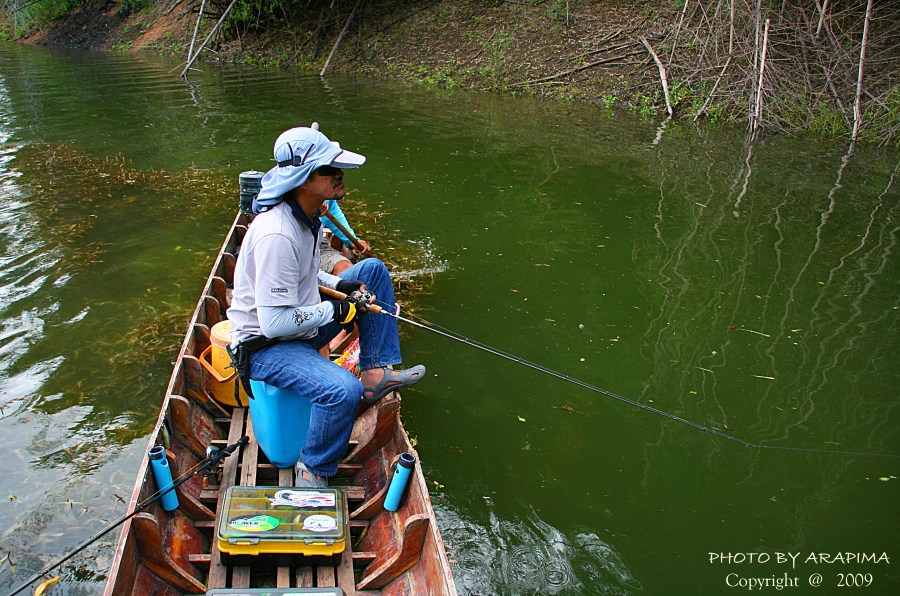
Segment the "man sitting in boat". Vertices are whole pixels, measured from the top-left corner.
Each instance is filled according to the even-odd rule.
[[[308,434],[296,468],[297,486],[323,487],[336,472],[339,460],[345,453],[360,400],[373,403],[394,390],[421,380],[426,372],[423,365],[396,371],[390,367],[401,362],[397,320],[389,315],[368,312],[347,300],[321,299],[318,284],[349,295],[356,291],[369,291],[388,312],[394,310],[394,292],[388,270],[382,262],[373,258],[366,259],[335,276],[320,271],[321,209],[325,201],[344,198],[343,170],[362,166],[366,157],[340,148],[317,130],[298,126],[282,133],[274,143],[275,166],[264,175],[256,202],[259,212],[250,226],[236,264],[232,302],[227,314],[232,323],[232,348],[239,362],[247,355],[249,378],[307,396],[312,400]],[[360,332],[360,378],[321,356],[318,351],[343,329],[351,329],[356,322]]]
[[[321,259],[320,269],[328,273],[338,275],[353,265],[348,255],[354,251],[360,257],[365,258],[371,255],[371,249],[367,241],[357,236],[350,225],[336,200],[328,200],[325,205],[322,222],[326,229],[323,230],[323,239],[320,245]]]

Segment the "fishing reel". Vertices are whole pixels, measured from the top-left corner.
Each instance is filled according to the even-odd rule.
[[[360,290],[356,290],[347,295],[347,300],[351,303],[355,305],[358,309],[365,310],[374,299],[372,294],[367,290],[364,291]]]
[[[205,488],[212,484],[217,486],[220,482],[220,477],[221,471],[218,466],[210,466],[205,471],[202,480],[202,487]],[[211,445],[207,447],[205,454],[207,461],[212,461],[220,454],[221,449],[215,446]]]

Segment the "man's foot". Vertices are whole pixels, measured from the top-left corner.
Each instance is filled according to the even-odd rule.
[[[375,385],[368,387],[364,386],[364,390],[362,400],[367,404],[373,404],[391,392],[401,388],[415,383],[424,378],[426,370],[423,365],[417,365],[407,369],[397,370],[386,368],[382,368],[383,374],[381,378]],[[364,374],[370,372],[365,370]]]
[[[328,478],[324,476],[320,476],[309,471],[301,461],[298,461],[295,467],[295,486],[305,488],[328,488]]]

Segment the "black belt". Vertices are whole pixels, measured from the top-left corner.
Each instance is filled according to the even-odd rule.
[[[233,351],[230,345],[226,345],[226,350],[231,359],[231,365],[235,370],[242,386],[250,399],[254,398],[250,383],[250,355],[263,349],[279,341],[277,338],[269,338],[265,336],[254,336],[242,341],[237,346]],[[239,385],[235,382],[235,400],[238,405],[243,407],[239,394]]]
[[[248,350],[250,354],[257,352],[274,343],[278,342],[279,338],[271,338],[264,336],[252,336],[251,338],[244,340],[239,343],[239,347],[243,347]]]

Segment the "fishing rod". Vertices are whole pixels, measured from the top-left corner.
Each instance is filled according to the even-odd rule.
[[[820,453],[875,457],[900,458],[900,454],[880,453],[769,445],[750,442],[706,425],[682,418],[676,415],[623,396],[552,369],[490,346],[434,324],[426,324],[399,315],[399,307],[394,312],[371,302],[372,296],[367,292],[354,292],[349,295],[319,285],[320,292],[338,299],[346,299],[355,303],[358,307],[375,313],[389,315],[396,319],[428,331],[473,347],[586,389],[606,396],[640,409],[749,448],[788,451]]]
[[[361,244],[359,240],[350,230],[328,211],[326,206],[326,210],[324,214],[350,241],[353,245],[355,249],[361,252],[365,252],[365,247]],[[319,130],[319,126],[318,122],[312,122],[310,128],[317,131]]]
[[[350,241],[353,246],[357,251],[364,252],[365,248],[358,238],[342,223],[336,217],[331,214],[330,209],[323,214],[323,215],[336,225],[339,229]]]
[[[62,564],[103,536],[140,512],[148,506],[173,490],[202,471],[214,466],[232,454],[236,450],[249,442],[249,436],[244,436],[236,442],[220,450],[210,447],[207,451],[207,457],[185,473],[170,485],[158,491],[136,506],[132,512],[122,517],[84,542],[62,558],[46,567],[10,594],[12,596],[22,591],[54,569]]]

